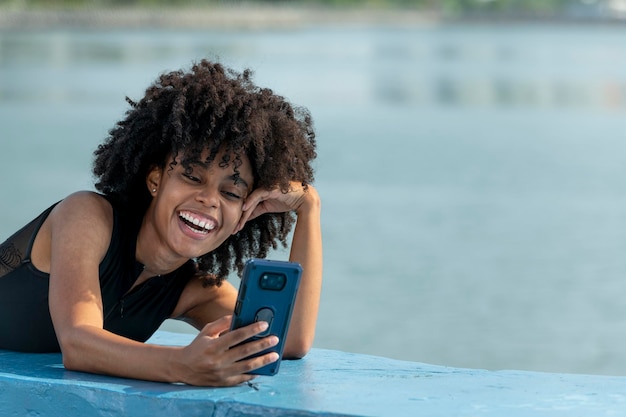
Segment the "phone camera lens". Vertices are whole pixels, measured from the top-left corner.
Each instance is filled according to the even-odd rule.
[[[279,291],[283,289],[285,285],[286,281],[286,277],[284,274],[272,273],[265,273],[261,275],[260,283],[260,287],[267,290],[275,291]]]

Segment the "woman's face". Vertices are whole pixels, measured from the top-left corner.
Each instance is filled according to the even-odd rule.
[[[154,197],[147,214],[147,220],[153,222],[159,240],[166,245],[176,254],[187,259],[203,255],[217,248],[233,233],[241,217],[243,202],[252,190],[253,184],[252,168],[246,155],[241,156],[242,163],[235,172],[232,162],[226,167],[220,167],[224,151],[218,153],[214,161],[208,166],[199,160],[186,169],[177,158],[177,163],[172,169],[169,162],[162,168],[155,168],[149,174],[147,179],[149,190]],[[234,154],[229,160],[234,160]]]

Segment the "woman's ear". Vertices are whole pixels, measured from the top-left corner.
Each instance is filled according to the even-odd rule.
[[[148,173],[146,178],[146,182],[149,192],[153,197],[157,194],[159,187],[161,179],[162,173],[162,169],[155,165]]]

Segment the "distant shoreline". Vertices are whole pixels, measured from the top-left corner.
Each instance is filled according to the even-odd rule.
[[[143,28],[204,30],[208,29],[225,30],[299,29],[309,27],[332,26],[341,28],[364,26],[419,27],[456,23],[502,24],[507,23],[605,24],[615,24],[624,25],[626,21],[618,18],[594,18],[559,16],[494,16],[481,15],[458,18],[446,18],[439,13],[412,9],[388,9],[307,7],[294,5],[248,5],[166,8],[150,8],[124,7],[104,9],[13,9],[9,7],[0,7],[0,30],[30,30],[63,28],[106,29],[134,29]]]
[[[88,9],[63,10],[53,9],[15,10],[0,7],[0,30],[21,30],[47,28],[141,28],[152,27],[156,28],[195,29],[282,29],[299,28],[324,25],[349,26],[373,24],[399,26],[431,25],[440,22],[440,17],[435,13],[412,10],[333,9],[316,7],[246,5],[248,6],[228,6],[197,8],[164,8],[156,9],[134,8]]]

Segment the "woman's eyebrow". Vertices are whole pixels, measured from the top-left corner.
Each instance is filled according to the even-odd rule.
[[[242,184],[248,189],[250,188],[249,184],[238,174],[233,174],[228,178],[233,180],[236,186],[237,185]]]
[[[227,179],[231,180],[237,185],[242,184],[248,189],[250,189],[250,186],[247,181],[242,178],[238,172],[227,177]],[[211,164],[206,162],[197,160],[197,161],[190,161],[190,167],[193,171],[196,167],[201,169],[206,172],[210,167]]]
[[[189,166],[193,167],[196,166],[205,169],[205,170],[209,168],[211,164],[200,160],[191,160],[188,162]]]

